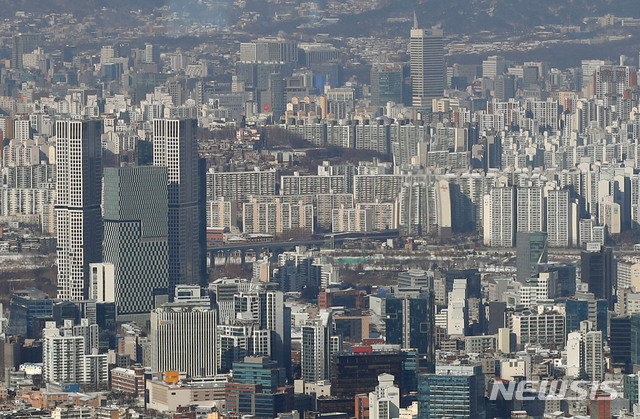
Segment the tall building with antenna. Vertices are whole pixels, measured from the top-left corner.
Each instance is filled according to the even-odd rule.
[[[446,78],[446,70],[444,56],[444,37],[442,29],[419,29],[418,21],[414,11],[414,24],[410,34],[410,56],[412,87],[412,106],[421,109],[432,109],[432,99],[441,97],[444,91]]]

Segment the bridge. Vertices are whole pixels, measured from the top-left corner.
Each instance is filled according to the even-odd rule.
[[[325,246],[326,248],[333,249],[347,241],[351,241],[367,239],[374,240],[383,240],[400,237],[398,230],[386,230],[381,232],[361,233],[332,233],[306,239],[296,239],[285,241],[263,241],[234,243],[230,243],[219,245],[212,245],[207,247],[207,252],[209,263],[211,268],[215,267],[215,257],[223,255],[226,262],[233,254],[238,254],[241,259],[241,264],[245,263],[246,253],[254,253],[257,258],[266,253],[270,255],[273,262],[279,254],[286,251],[293,251],[298,246],[312,247],[321,246]]]

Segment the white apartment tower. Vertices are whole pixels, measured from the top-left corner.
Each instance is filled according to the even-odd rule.
[[[57,297],[64,300],[82,300],[88,297],[89,263],[101,262],[101,248],[103,232],[101,213],[102,167],[101,122],[97,120],[77,121],[56,121],[56,171],[57,175],[56,186],[57,201],[55,207],[55,215],[57,236],[58,280]]]
[[[375,387],[374,391],[369,393],[369,419],[390,419],[399,417],[400,399],[400,391],[398,386],[394,385],[394,376],[389,374],[382,374],[378,376],[379,384]]]
[[[573,221],[570,199],[569,190],[564,189],[562,190],[552,190],[548,191],[546,204],[547,224],[546,230],[548,234],[547,238],[549,247],[567,247],[573,244],[572,238],[573,232],[572,233]]]
[[[515,243],[516,221],[515,192],[513,187],[494,187],[485,201],[485,241],[488,237],[488,245],[496,247],[513,247]]]
[[[530,232],[544,231],[543,216],[543,202],[542,189],[538,187],[517,187],[517,231]]]

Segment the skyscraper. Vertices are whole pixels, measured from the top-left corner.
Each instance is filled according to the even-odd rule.
[[[420,298],[402,298],[390,297],[385,299],[386,318],[384,319],[386,330],[386,343],[399,344],[404,348],[412,348],[417,349],[420,359],[421,367],[428,371],[432,371],[434,360],[434,332],[435,328],[434,305],[435,305],[433,292],[429,291],[421,294]]]
[[[542,188],[536,187],[517,187],[517,232],[536,232],[543,231],[544,227],[544,220],[543,197]]]
[[[197,121],[192,119],[155,119],[153,125],[153,165],[167,167],[168,183],[168,209],[169,279],[169,295],[173,296],[173,290],[177,284],[200,284],[202,273],[201,259],[203,243],[201,231],[203,227],[202,223],[200,199],[200,178],[196,135]]]
[[[519,231],[516,236],[516,256],[517,280],[523,284],[527,282],[530,278],[538,273],[538,264],[547,263],[547,233],[542,231],[532,232]]]
[[[58,278],[57,295],[64,300],[81,300],[87,298],[88,292],[89,263],[100,262],[103,231],[101,215],[102,168],[101,123],[98,119],[89,121],[56,121],[56,147],[57,179],[56,184],[57,202],[55,208],[57,238]]]
[[[304,382],[313,383],[330,378],[330,371],[333,354],[338,353],[342,350],[340,336],[331,335],[332,327],[332,317],[330,312],[324,310],[319,313],[319,318],[302,327],[301,364],[301,377]]]
[[[23,55],[31,52],[38,47],[38,43],[40,39],[40,35],[36,34],[18,34],[13,37],[12,48],[12,53],[11,62],[12,68],[21,69],[23,68]]]
[[[104,175],[104,227],[103,260],[114,265],[115,302],[118,316],[137,313],[147,313],[154,308],[154,293],[167,293],[168,283],[168,236],[167,171],[166,167],[142,166],[131,166],[116,168],[106,168]]]
[[[403,69],[401,65],[389,63],[377,63],[372,65],[371,74],[371,93],[372,97],[371,102],[373,106],[386,106],[387,102],[393,102],[400,105],[403,101],[402,93],[403,87]]]
[[[486,418],[484,394],[484,376],[480,366],[464,365],[438,365],[435,374],[424,374],[419,376],[418,398],[419,402],[419,419],[425,419],[446,417],[465,418]]]
[[[548,240],[549,247],[567,247],[573,244],[572,238],[574,233],[572,211],[570,196],[570,192],[567,188],[560,190],[549,190],[547,193],[546,207]]]
[[[598,246],[598,250],[590,249],[588,245],[587,250],[581,252],[581,282],[587,284],[589,292],[593,293],[596,298],[608,300],[609,309],[613,309],[613,290],[614,260],[611,248]]]
[[[489,195],[485,197],[485,242],[491,246],[500,247],[513,247],[516,230],[516,204],[514,187],[509,186],[492,188]]]
[[[414,19],[414,26],[411,31],[410,48],[411,71],[412,85],[412,106],[423,109],[432,109],[432,99],[442,97],[445,85],[446,75],[444,56],[444,48],[443,31],[440,29],[419,29],[417,19]]]
[[[193,377],[206,377],[213,376],[217,373],[216,328],[216,316],[217,312],[197,303],[189,304],[182,303],[174,305],[170,304],[151,312],[151,323],[152,367],[155,372],[177,371],[185,373]]]

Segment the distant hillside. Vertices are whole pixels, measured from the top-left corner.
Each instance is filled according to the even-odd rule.
[[[16,11],[23,11],[28,12],[41,11],[47,13],[60,12],[72,13],[79,17],[95,14],[104,8],[126,12],[133,10],[150,10],[156,7],[160,7],[166,4],[168,0],[84,0],[80,1],[74,0],[0,0],[0,17],[4,18],[14,16]]]
[[[402,27],[406,31],[407,24],[388,24],[385,20],[389,17],[410,17],[415,8],[421,27],[440,25],[448,32],[469,33],[487,30],[497,33],[530,29],[536,26],[552,24],[570,24],[579,25],[585,17],[600,16],[611,13],[617,16],[640,17],[640,9],[637,0],[566,0],[562,1],[546,0],[531,1],[525,0],[402,0],[402,8],[398,7],[399,2],[388,0],[382,8],[353,16],[342,16],[339,24],[326,31],[330,33],[340,33],[346,35],[358,35],[392,32]]]
[[[610,13],[620,16],[640,17],[640,8],[636,0],[447,0],[383,0],[379,9],[355,15],[343,15],[337,25],[323,28],[322,32],[343,35],[369,35],[406,32],[407,23],[397,24],[386,23],[388,17],[399,17],[410,18],[415,9],[422,27],[441,25],[447,32],[470,33],[486,30],[499,33],[530,29],[538,25],[555,24],[580,24],[585,17],[598,16]],[[132,10],[150,11],[155,8],[166,7],[170,13],[177,12],[189,20],[208,21],[221,24],[232,23],[241,11],[234,8],[231,0],[22,0],[0,0],[0,18],[12,17],[18,11],[70,12],[80,17],[97,14],[104,8],[115,14],[125,14]],[[253,28],[256,32],[277,30],[279,28],[291,30],[300,22],[273,22],[272,18],[277,11],[290,11],[291,3],[283,4],[254,0],[246,0],[247,9],[262,14],[261,22]],[[320,8],[325,6],[326,0],[316,0]],[[310,0],[297,0],[298,4]]]

